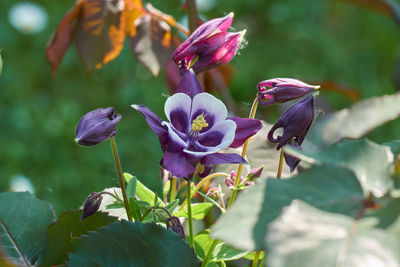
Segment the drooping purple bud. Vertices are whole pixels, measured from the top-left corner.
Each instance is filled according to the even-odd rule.
[[[101,193],[93,192],[88,197],[84,205],[81,218],[80,220],[82,220],[94,214],[98,211],[99,208],[103,198],[101,195]]]
[[[270,130],[268,134],[268,140],[273,143],[278,143],[277,149],[279,149],[286,144],[288,144],[294,137],[293,141],[295,145],[300,145],[302,144],[312,122],[313,121],[315,112],[314,107],[314,93],[298,102],[281,115],[279,119],[273,126]],[[274,136],[275,131],[280,128],[283,128],[283,135],[276,138]]]
[[[232,60],[233,57],[237,52],[246,30],[234,33],[223,32],[217,33],[213,35],[208,38],[198,47],[197,51],[198,61],[192,66],[193,70],[197,73],[225,64]]]
[[[178,218],[174,216],[171,217],[166,219],[166,225],[167,229],[170,229],[176,233],[180,236],[182,237],[182,239],[186,240],[183,226]]]
[[[99,108],[88,113],[83,116],[80,120],[76,128],[75,133],[76,137],[75,140],[78,144],[86,146],[90,146],[95,145],[104,141],[113,136],[115,136],[117,132],[116,127],[119,122],[121,118],[121,114],[114,114],[114,107],[110,107],[105,109]]]
[[[295,79],[287,78],[274,78],[276,79],[271,79],[260,82],[257,86],[258,92],[258,100],[261,105],[268,105],[276,103],[282,103],[299,98],[320,87],[321,86],[310,85]],[[266,87],[272,87],[267,90]]]
[[[252,179],[259,178],[261,175],[264,168],[264,166],[261,166],[261,167],[250,170],[251,171],[247,174],[247,178]]]

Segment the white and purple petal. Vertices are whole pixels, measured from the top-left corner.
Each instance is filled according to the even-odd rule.
[[[226,107],[223,102],[210,94],[206,93],[200,93],[193,98],[191,114],[191,122],[198,116],[205,113],[205,119],[208,124],[208,126],[202,129],[201,133],[205,132],[213,128],[213,126],[217,125],[225,121],[227,115],[227,111]]]
[[[178,131],[182,133],[188,133],[189,131],[191,122],[190,117],[191,104],[192,100],[187,94],[181,93],[177,93],[172,96],[168,98],[165,104],[164,109],[167,118],[171,123],[174,128]]]
[[[161,126],[166,126],[168,130],[168,140],[166,146],[167,144],[167,150],[172,152],[181,151],[187,146],[187,144],[184,139],[186,138],[186,135],[175,130],[175,129],[171,124],[171,123],[163,121]]]
[[[234,153],[216,153],[205,156],[201,160],[201,164],[208,166],[208,165],[215,164],[221,164],[238,163],[242,164],[247,162],[239,155]]]

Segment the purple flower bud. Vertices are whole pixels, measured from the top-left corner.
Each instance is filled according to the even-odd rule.
[[[176,233],[180,236],[182,237],[182,239],[186,240],[183,226],[178,218],[174,216],[172,216],[166,220],[166,225],[167,229],[170,229]]]
[[[261,167],[250,170],[251,171],[247,174],[247,178],[252,179],[259,178],[261,175],[264,168],[264,166],[261,166]]]
[[[257,86],[258,92],[259,97],[258,97],[260,105],[268,105],[276,103],[283,103],[295,99],[299,98],[320,87],[318,86],[310,85],[295,79],[285,78],[274,78],[276,79],[271,79],[260,82]],[[271,89],[266,90],[266,87],[271,87]]]
[[[174,51],[172,58],[179,67],[182,75],[188,70],[192,63],[192,60],[196,58],[198,59],[193,68],[196,73],[224,64],[230,61],[236,53],[245,31],[234,33],[228,33],[227,30],[232,23],[233,13],[229,13],[226,17],[213,19],[201,25]]]
[[[105,109],[99,108],[84,115],[80,120],[76,128],[75,133],[76,137],[75,141],[80,145],[89,146],[95,145],[104,141],[111,137],[116,135],[117,132],[116,127],[119,122],[121,118],[121,114],[114,114],[114,107],[110,107]]]
[[[198,47],[197,51],[198,61],[192,66],[193,70],[197,73],[225,64],[232,60],[233,57],[237,52],[246,30],[234,33],[223,32],[217,33],[211,36],[207,39]]]
[[[85,219],[85,218],[90,216],[94,214],[98,211],[99,208],[103,198],[101,195],[101,193],[93,192],[88,197],[84,205],[83,211],[82,213],[81,220]]]
[[[313,121],[315,112],[314,107],[314,94],[305,98],[298,102],[285,112],[281,116],[277,122],[272,127],[268,134],[268,140],[273,143],[278,143],[277,149],[279,149],[286,144],[293,141],[295,145],[300,145],[302,144],[312,122]],[[276,138],[274,138],[274,132],[279,128],[283,128],[283,135]]]
[[[237,173],[236,171],[232,171],[230,177],[227,177],[224,182],[226,186],[230,189],[233,189],[235,184],[236,176],[237,178]],[[254,185],[254,183],[250,181],[248,181],[243,185],[246,186],[250,186]],[[240,178],[239,184],[242,184],[245,178],[241,177]]]

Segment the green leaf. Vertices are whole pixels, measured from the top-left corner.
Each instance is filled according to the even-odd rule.
[[[354,171],[360,182],[366,195],[371,191],[376,197],[381,197],[389,190],[393,187],[393,181],[391,177],[391,168],[393,161],[393,155],[389,147],[376,144],[366,139],[361,140],[344,140],[336,144],[330,148],[322,152],[314,153],[296,150],[290,147],[287,148],[286,152],[312,164],[331,164],[346,167]]]
[[[193,250],[184,240],[171,230],[167,230],[162,227],[155,224],[144,224],[140,222],[133,223],[123,220],[102,228],[97,232],[92,232],[82,238],[80,245],[74,253],[70,254],[67,265],[72,267],[77,266],[102,266],[106,267],[123,266],[174,266],[178,267],[197,266],[201,266]]]
[[[147,215],[143,221],[144,223],[153,222],[158,222],[165,223],[167,218],[169,218],[169,216],[164,210],[160,209],[156,209],[151,213]],[[177,198],[176,200],[168,204],[163,208],[165,208],[172,214],[173,212],[179,204],[179,200]]]
[[[124,208],[124,203],[123,203],[119,201],[115,201],[114,203],[110,204],[109,203],[106,207],[106,209],[117,209]]]
[[[347,266],[352,267],[399,266],[400,260],[400,240],[389,233],[382,230],[373,228],[373,220],[368,219],[364,219],[357,221],[350,217],[326,212],[319,210],[300,201],[294,201],[289,207],[284,210],[283,214],[270,225],[267,232],[266,246],[268,250],[267,261],[268,266],[280,267],[289,266],[306,267],[313,266]]]
[[[151,205],[152,206],[154,205],[155,193],[145,186],[138,180],[137,179],[137,184],[136,195],[140,200],[145,201]],[[130,180],[134,177],[132,175],[128,173],[124,173],[124,177],[127,183],[129,184]],[[158,197],[158,202],[160,206],[165,206],[165,204],[162,200],[162,199]]]
[[[393,155],[398,156],[396,155],[400,154],[400,140],[392,140],[394,141],[383,143],[382,145],[388,146],[390,147],[393,154]]]
[[[357,139],[364,136],[372,130],[387,122],[398,118],[400,114],[400,94],[393,94],[384,96],[371,98],[354,104],[352,107],[344,109],[327,116],[324,120],[311,126],[309,133],[306,140],[310,141],[314,144],[313,149],[319,149],[321,150],[331,145],[344,138]]]
[[[213,205],[212,203],[194,203],[196,204],[192,204],[192,218],[196,220],[200,220],[204,218],[207,214]],[[174,214],[172,215],[179,217],[183,217],[187,218],[188,216],[187,206],[184,206],[186,207],[182,210],[174,212]]]
[[[137,179],[136,177],[132,177],[129,182],[127,186],[126,193],[129,200],[130,197],[135,198],[137,187]]]
[[[264,250],[264,241],[267,225],[279,215],[283,207],[288,205],[295,199],[300,199],[314,206],[322,209],[328,211],[350,215],[352,216],[363,207],[363,193],[359,182],[353,172],[343,167],[326,165],[328,166],[315,166],[300,173],[291,179],[281,180],[270,178],[268,179],[258,180],[254,186],[242,192],[231,207],[217,222],[211,229],[211,237],[220,240],[224,241],[229,245],[241,250]]]
[[[129,203],[132,215],[132,216],[134,219],[135,220],[140,220],[142,215],[141,216],[140,208],[137,204],[134,198],[130,197],[129,199]]]
[[[1,48],[0,51],[0,76],[2,74],[3,66],[3,62],[1,54]]]
[[[86,218],[82,221],[80,219],[82,212],[80,209],[75,211],[66,211],[61,214],[56,222],[50,225],[47,230],[48,242],[48,248],[44,254],[39,260],[39,266],[48,266],[65,264],[69,253],[73,252],[79,243],[79,240],[82,235],[87,234],[91,231],[95,231],[100,227],[108,225],[113,222],[117,221],[117,217],[108,216],[106,213],[98,212],[93,215]]]
[[[367,211],[367,216],[375,217],[379,220],[379,224],[376,226],[382,228],[386,228],[390,226],[399,218],[400,212],[400,198],[393,198],[389,196],[390,197],[386,197],[382,200],[377,200],[380,206],[381,207],[377,210]]]
[[[213,262],[224,261],[228,261],[238,259],[243,257],[248,254],[248,251],[243,252],[233,248],[229,246],[222,242],[219,242],[213,251],[212,258],[209,260]],[[194,238],[195,245],[194,245],[197,256],[203,260],[207,251],[208,251],[211,246],[214,240],[210,238],[210,234],[209,230],[205,230],[196,235]]]
[[[9,256],[11,260],[19,264],[28,265],[28,263],[34,264],[40,255],[44,252],[47,243],[46,230],[48,225],[54,221],[55,217],[54,212],[50,204],[44,201],[36,199],[33,195],[27,192],[6,192],[0,194],[0,242],[1,240],[0,248]]]

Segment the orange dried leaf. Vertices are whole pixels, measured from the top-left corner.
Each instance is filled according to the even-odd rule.
[[[58,67],[72,39],[72,35],[74,28],[74,22],[79,16],[81,12],[83,5],[84,0],[79,0],[71,10],[64,16],[52,37],[49,42],[46,49],[46,56],[48,60],[52,67],[52,74],[55,75]]]
[[[387,15],[391,15],[392,13],[392,8],[388,3],[388,2],[380,0],[341,0],[343,1],[352,2],[350,3],[356,4],[363,7],[368,8],[377,12],[382,13]]]
[[[337,93],[342,95],[353,101],[355,101],[359,99],[360,98],[360,94],[359,90],[352,88],[350,88],[334,82],[324,81],[312,81],[311,84],[317,84],[321,86],[319,90],[325,91],[329,91]]]
[[[76,27],[76,47],[79,54],[89,71],[100,68],[104,64],[112,60],[118,56],[123,47],[123,43],[125,39],[125,20],[123,10],[124,10],[125,0],[85,0],[83,5],[82,12]]]
[[[130,36],[132,36],[136,35],[136,28],[134,24],[135,24],[136,19],[146,12],[143,8],[143,4],[141,0],[125,0],[125,10],[124,10],[126,25],[126,34]]]

